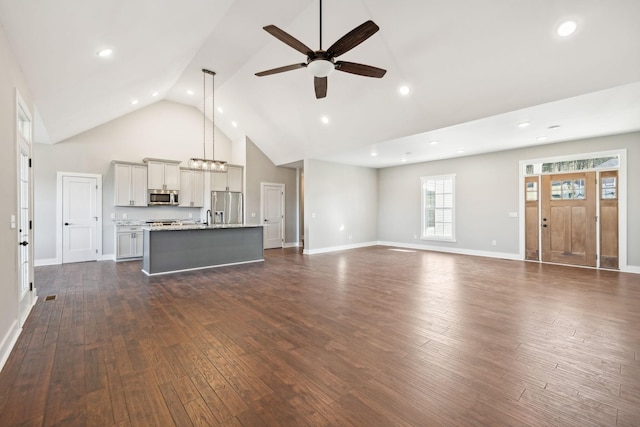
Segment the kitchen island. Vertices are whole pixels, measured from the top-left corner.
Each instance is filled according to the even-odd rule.
[[[143,231],[144,235],[142,271],[148,275],[154,275],[230,265],[264,261],[263,250],[263,227],[259,225],[211,225],[198,224],[185,226],[165,227],[145,227]]]

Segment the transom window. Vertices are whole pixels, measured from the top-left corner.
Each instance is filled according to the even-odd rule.
[[[421,238],[429,240],[451,241],[455,241],[455,209],[454,205],[455,195],[455,175],[445,175],[426,177],[421,177],[422,191],[422,225]]]

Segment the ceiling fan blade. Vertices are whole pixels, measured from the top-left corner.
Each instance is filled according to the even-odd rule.
[[[327,91],[327,77],[315,77],[314,80],[314,84],[316,96],[317,99],[320,99],[326,97]]]
[[[305,63],[301,63],[299,64],[294,64],[263,71],[261,72],[255,73],[256,76],[265,76],[284,72],[306,67],[308,65]]]
[[[335,69],[340,71],[363,76],[378,78],[382,78],[385,74],[386,70],[379,68],[367,65],[350,62],[340,61],[336,61],[335,65]]]
[[[352,30],[337,41],[332,46],[327,49],[327,52],[330,57],[337,57],[352,49],[363,42],[377,32],[379,28],[373,21],[369,20]]]
[[[284,31],[273,25],[269,25],[262,28],[279,40],[293,48],[298,51],[308,56],[313,56],[314,51],[298,40],[289,34]]]

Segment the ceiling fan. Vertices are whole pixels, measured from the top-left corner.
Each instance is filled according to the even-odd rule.
[[[320,99],[326,97],[327,89],[327,77],[334,69],[340,71],[368,77],[381,78],[385,75],[386,70],[368,65],[344,61],[336,61],[335,58],[347,52],[363,42],[377,32],[379,28],[373,21],[369,20],[349,32],[338,40],[326,50],[322,50],[322,0],[320,0],[320,46],[319,50],[314,51],[292,36],[274,25],[266,26],[262,28],[279,40],[307,56],[307,62],[284,66],[256,73],[255,75],[260,77],[307,67],[314,76],[314,83],[316,98]]]

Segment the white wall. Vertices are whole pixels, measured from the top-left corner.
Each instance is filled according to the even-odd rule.
[[[519,161],[592,152],[626,149],[628,166],[627,177],[627,263],[631,270],[640,268],[640,209],[640,133],[627,134],[545,145],[509,151],[381,169],[378,175],[378,239],[384,242],[431,247],[453,251],[483,253],[515,257],[519,252],[519,218],[509,218],[508,212],[519,212]],[[420,235],[420,176],[456,173],[456,243],[415,240],[414,235]],[[491,246],[491,240],[496,240],[497,246]]]
[[[351,166],[316,160],[304,160],[304,245],[305,253],[315,253],[330,250],[361,246],[375,243],[377,239],[378,209],[377,170],[368,168]]]
[[[0,370],[3,365],[20,330],[18,322],[18,238],[17,229],[11,229],[9,225],[11,215],[18,215],[17,184],[16,97],[16,87],[32,113],[33,105],[30,92],[16,58],[10,48],[4,32],[0,26],[0,201],[0,261],[0,270],[2,274],[0,281]]]
[[[56,258],[56,251],[61,245],[56,240],[56,180],[58,171],[103,174],[103,255],[108,258],[114,254],[114,224],[110,217],[113,212],[117,219],[122,219],[122,214],[126,213],[130,219],[187,218],[191,212],[194,218],[200,218],[200,210],[195,208],[159,207],[114,207],[112,160],[140,162],[146,157],[176,160],[182,161],[184,167],[189,158],[203,156],[203,115],[198,109],[169,101],[160,101],[152,105],[136,111],[54,145],[34,144],[35,222],[35,263],[49,263]],[[231,161],[231,141],[216,128],[215,145],[215,157],[219,160]],[[207,120],[207,140],[205,145],[207,157],[211,157],[211,122]]]

